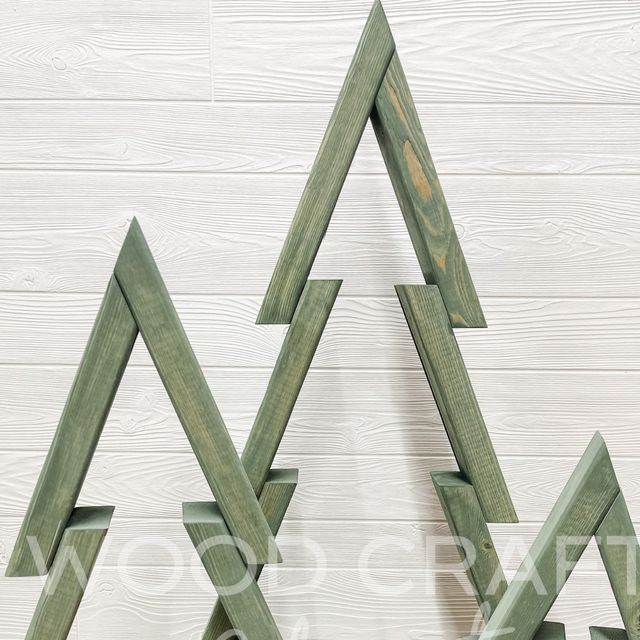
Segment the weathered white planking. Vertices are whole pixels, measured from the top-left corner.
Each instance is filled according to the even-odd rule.
[[[330,116],[333,104],[126,103],[40,103],[0,103],[0,169],[35,169],[165,171],[307,172],[311,167]],[[526,104],[456,105],[418,105],[418,111],[439,174],[456,173],[545,173],[617,173],[636,174],[640,172],[640,132],[636,125],[640,115],[640,105],[530,105]],[[352,168],[355,173],[386,173],[372,130],[368,127]]]
[[[565,455],[580,456],[596,430],[601,430],[613,455],[628,456],[640,451],[640,372],[482,370],[471,371],[472,381],[498,454],[545,457],[557,455],[560,447]],[[450,456],[451,449],[426,380],[421,370],[334,370],[312,369],[307,377],[280,450],[284,454],[369,455],[405,455]],[[46,452],[52,439],[75,373],[75,367],[0,365],[0,440],[3,450],[20,449]],[[101,451],[186,452],[190,447],[160,380],[152,367],[127,369],[100,443]],[[238,449],[243,448],[269,379],[269,369],[208,369],[204,372]]]
[[[47,0],[32,0],[28,2],[2,2],[2,23],[0,27],[0,99],[209,99],[211,95],[209,57],[209,24],[208,1],[202,0],[174,3],[167,0],[148,2],[141,0],[67,0],[55,2],[55,10]]]
[[[419,640],[438,637],[454,640],[477,628],[477,609],[460,572],[437,575],[416,571],[371,570],[365,573],[349,570],[329,570],[324,575],[317,572],[268,567],[260,583],[286,639],[305,638],[320,640],[327,638],[408,638]],[[78,622],[81,633],[96,640],[129,639],[195,639],[206,621],[214,595],[200,566],[187,569],[132,569],[124,573],[111,569],[98,569],[78,614]],[[603,573],[585,575],[576,573],[570,580],[550,615],[550,619],[563,621],[568,627],[570,640],[583,638],[589,624],[620,625],[613,596]],[[308,626],[308,635],[299,635],[303,619]]]
[[[284,556],[284,568],[357,568],[361,566],[379,569],[418,569],[422,571],[442,571],[454,568],[463,569],[458,551],[454,545],[447,524],[443,522],[409,521],[378,521],[322,520],[305,519],[293,521],[286,519],[278,535],[278,546]],[[168,567],[188,565],[194,562],[196,552],[180,521],[163,519],[116,519],[112,523],[100,554],[99,565],[109,567]],[[524,558],[540,528],[542,523],[522,523],[514,525],[491,525],[494,543],[506,571],[515,571]],[[21,521],[15,517],[0,519],[0,576],[14,545]],[[579,572],[597,572],[604,569],[597,547],[593,541],[588,547],[578,567]]]
[[[101,292],[111,272],[132,215],[138,217],[172,292],[263,295],[305,182],[305,176],[252,176],[250,190],[246,189],[247,175],[192,175],[31,172],[0,172],[0,289],[54,291]],[[640,235],[640,183],[635,177],[589,176],[445,176],[442,183],[478,290],[482,296],[640,296],[640,255],[636,240]],[[395,283],[420,281],[419,267],[387,176],[350,175],[314,266],[314,277],[343,277],[342,294],[390,295]]]
[[[441,0],[385,0],[384,5],[413,94],[418,100],[439,101],[637,102],[640,97],[640,69],[634,59],[640,47],[638,36],[639,10],[633,1],[609,0],[605,3],[596,0],[522,1],[499,0],[488,4],[480,0],[449,2]],[[335,101],[371,4],[368,0],[314,0],[299,2],[277,0],[242,2],[226,0],[213,2],[216,98],[221,99]]]
[[[486,298],[481,301],[490,327],[482,330],[457,330],[457,336],[468,368],[565,369],[640,369],[640,298],[618,299],[540,299]],[[92,294],[0,292],[0,364],[59,364],[78,365],[102,297]],[[172,298],[201,365],[220,367],[273,367],[287,326],[254,324],[261,298],[244,296],[215,296],[177,295]],[[314,367],[406,369],[419,366],[419,360],[396,296],[386,298],[338,297],[314,359]],[[131,364],[150,364],[151,360],[140,339],[134,350]]]
[[[430,471],[456,468],[454,459],[401,456],[321,456],[309,454],[305,456],[279,455],[275,466],[299,468],[301,480],[288,513],[289,519],[408,520],[443,521],[442,513],[429,476]],[[132,452],[104,453],[98,448],[81,495],[81,504],[115,504],[117,517],[181,518],[181,501],[208,500],[211,495],[193,454],[144,453]],[[500,460],[515,504],[522,521],[539,522],[545,519],[577,463],[578,458],[510,458],[501,455]],[[0,452],[0,494],[3,498],[0,508],[0,517],[18,517],[24,514],[44,458],[44,453],[20,452]],[[637,459],[615,458],[614,463],[634,521],[640,521],[640,479],[637,473]]]

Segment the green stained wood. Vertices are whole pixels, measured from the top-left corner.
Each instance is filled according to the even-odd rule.
[[[501,470],[456,340],[438,287],[434,285],[397,286],[396,290],[455,455],[460,468],[467,480],[473,485],[487,522],[517,522],[517,517]]]
[[[596,534],[599,548],[621,615],[626,631],[629,640],[640,640],[640,548],[624,496],[620,493],[602,522]]]
[[[587,545],[588,539],[594,535],[619,494],[619,488],[606,446],[598,432],[592,440],[531,547],[528,557],[520,567],[481,635],[481,640],[488,640],[499,635],[506,640],[532,640]],[[563,541],[574,543],[565,545]]]
[[[395,48],[395,44],[380,1],[376,1],[368,19],[315,160],[258,316],[258,324],[286,324],[290,323],[326,230],[379,89]]]
[[[111,278],[63,412],[52,444],[48,453],[6,570],[6,577],[43,575],[50,568],[66,524],[74,508],[137,335],[137,327],[115,278]],[[35,545],[35,556],[31,546]]]
[[[269,472],[310,365],[342,282],[337,280],[323,281],[310,280],[306,284],[289,328],[262,402],[255,419],[254,424],[242,455],[242,461],[256,494],[259,495]]]
[[[624,629],[597,627],[590,627],[590,636],[591,640],[628,640],[627,634]]]
[[[433,472],[431,476],[452,534],[455,539],[469,579],[473,587],[479,605],[484,618],[488,620],[506,591],[507,583],[485,519],[474,489],[459,473],[449,472]]]
[[[535,635],[535,640],[565,640],[566,636],[566,632],[564,624],[555,622],[545,621]],[[479,640],[480,635],[477,634],[460,639],[463,640]]]
[[[81,507],[74,510],[64,531],[60,544],[26,636],[26,640],[65,640],[68,636],[86,587],[86,582],[90,576],[110,523],[114,507]]]
[[[397,52],[392,59],[376,98],[371,118],[378,142],[426,282],[438,285],[453,327],[486,327],[486,322],[446,202]]]
[[[195,454],[227,524],[234,536],[245,541],[252,548],[258,562],[267,562],[275,556],[269,551],[276,548],[270,529],[206,381],[137,221],[134,218],[115,266],[116,277]]]
[[[221,637],[232,638],[231,631],[235,629],[243,632],[245,640],[281,638],[257,584],[263,567],[259,564],[255,569],[255,576],[244,590],[229,595],[221,594],[203,636],[203,640],[217,640]],[[297,484],[297,470],[275,470],[270,473],[260,496],[260,504],[274,535],[278,531]],[[246,565],[237,550],[231,546],[215,546],[202,555],[202,561],[214,585],[239,584],[246,576]],[[184,504],[185,526],[195,546],[201,545],[206,539],[225,534],[226,527],[214,504],[208,503]]]

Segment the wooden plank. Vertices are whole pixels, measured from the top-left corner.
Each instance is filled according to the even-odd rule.
[[[283,437],[303,383],[337,296],[342,281],[308,281],[303,291],[273,371],[267,388],[242,455],[242,462],[255,492],[260,495]]]
[[[218,597],[231,621],[232,628],[239,631],[239,635],[247,640],[283,640],[281,635],[258,586],[252,571],[245,563],[239,549],[235,545],[235,538],[231,536],[221,512],[216,503],[183,503],[184,525],[199,555],[208,574],[218,593]]]
[[[586,540],[593,536],[617,497],[620,491],[604,440],[596,433],[530,549],[529,558],[523,562],[481,635],[482,640],[492,638],[496,632],[508,640],[532,640],[586,547]],[[558,544],[565,540],[570,544]]]
[[[326,231],[379,88],[395,47],[381,3],[376,0],[362,35],[315,160],[258,316],[258,322],[268,324],[286,324],[290,323],[319,248]]]
[[[65,527],[59,547],[26,636],[26,640],[66,640],[71,629],[103,541],[108,529],[114,509],[113,507],[81,507],[75,509]]]
[[[398,55],[394,53],[377,96],[371,119],[390,177],[426,283],[438,284],[452,327],[486,327],[486,322],[448,208]]]
[[[636,45],[631,37],[638,18],[634,3],[612,0],[604,4],[596,0],[559,0],[500,2],[489,6],[481,0],[425,3],[421,0],[388,1],[384,5],[417,99],[450,104],[471,103],[537,102],[548,103],[604,103],[637,102],[639,98],[640,72],[631,58]],[[275,0],[241,2],[221,0],[212,7],[215,22],[216,98],[226,100],[296,101],[314,102],[332,100],[340,85],[351,50],[353,35],[359,31],[371,3],[367,0],[307,0],[299,5]]]
[[[256,497],[184,330],[138,223],[133,219],[114,271],[116,277],[195,454],[232,534],[246,542],[252,548],[258,562],[267,562],[270,557],[270,547],[275,544]]]
[[[638,640],[640,636],[640,548],[623,494],[619,493],[611,508],[604,518],[596,534],[599,548],[621,615],[629,640]]]
[[[137,335],[137,328],[117,282],[111,278],[79,366],[57,429],[32,497],[5,575],[10,577],[41,575],[51,567],[65,526],[77,501],[84,480]],[[36,559],[32,547],[35,543],[41,558]]]
[[[473,485],[487,522],[517,522],[517,517],[468,375],[454,335],[438,287],[434,285],[411,285],[395,287],[446,430],[461,471]]]
[[[151,99],[158,100],[208,100],[211,95],[209,57],[208,3],[204,0],[194,0],[177,7],[168,0],[155,0],[151,3],[129,3],[125,6],[116,0],[67,0],[57,4],[55,10],[44,0],[33,0],[5,13],[0,42],[0,57],[3,61],[0,88],[2,99],[38,100],[43,99],[70,100],[110,99],[115,100]]]
[[[279,530],[296,488],[298,479],[298,472],[294,469],[271,470],[260,494],[259,503],[275,537]],[[201,640],[216,640],[229,634],[233,626],[230,620],[231,615],[227,610],[225,601],[217,602]],[[255,577],[256,583],[262,574],[263,566],[258,565],[255,569]]]
[[[473,486],[458,473],[450,472],[433,472],[431,476],[450,529],[476,596],[481,611],[485,620],[489,619],[506,591],[507,582],[483,513]]]

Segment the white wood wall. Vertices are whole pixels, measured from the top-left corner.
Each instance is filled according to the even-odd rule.
[[[252,325],[369,8],[367,0],[122,0],[0,0],[0,564],[8,558],[130,217],[138,216],[237,445],[244,443],[283,337],[283,328]],[[523,524],[492,527],[510,572],[544,519],[596,428],[604,433],[635,521],[640,522],[640,8],[638,0],[386,0],[385,5],[433,154],[491,328],[457,332],[490,432]],[[300,467],[300,486],[280,537],[286,564],[265,574],[265,591],[287,639],[412,640],[453,639],[472,630],[477,611],[458,568],[435,574],[428,541],[447,532],[428,472],[455,466],[394,292],[393,283],[419,282],[419,269],[373,138],[368,129],[312,275],[346,279],[283,444],[278,464]],[[116,504],[116,517],[73,631],[74,640],[197,640],[215,599],[179,521],[181,500],[207,499],[206,485],[147,355],[137,346],[85,485],[82,504]],[[587,637],[588,624],[620,625],[599,557],[591,548],[554,609],[552,618],[567,623],[570,640]],[[40,579],[0,579],[0,640],[22,639],[39,594]],[[358,567],[362,549],[382,535],[394,541],[373,554],[366,576]],[[313,540],[327,560],[324,572],[316,571],[318,549],[299,539]],[[132,539],[140,542],[121,568],[123,552]],[[456,555],[450,547],[439,554],[452,564]],[[516,532],[524,542],[514,549],[510,535]]]

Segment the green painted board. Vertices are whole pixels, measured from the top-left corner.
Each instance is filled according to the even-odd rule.
[[[452,327],[486,327],[486,322],[446,202],[399,58],[396,51],[391,61],[376,99],[371,118],[376,135],[426,283],[438,284]]]
[[[115,279],[111,278],[59,423],[54,439],[47,456],[6,570],[6,577],[44,575],[51,566],[62,534],[75,505],[137,335],[137,327]],[[28,541],[35,542],[42,558],[36,559]]]
[[[260,496],[260,504],[267,519],[274,535],[276,535],[279,529],[294,493],[298,479],[298,472],[294,469],[271,470]],[[201,640],[218,640],[222,637],[232,640],[233,636],[228,635],[233,627],[222,603],[218,600]],[[256,581],[260,578],[263,566],[258,566],[256,570]]]
[[[258,324],[290,324],[318,250],[326,232],[335,206],[395,47],[390,29],[380,2],[376,1],[368,19],[315,160],[258,316]]]
[[[242,631],[246,640],[267,640],[281,637],[257,584],[263,566],[255,567],[255,574],[248,582],[246,564],[236,547],[228,545],[214,545],[201,554],[202,561],[212,581],[218,590],[220,586],[241,584],[245,587],[228,594],[222,591],[203,637],[217,640],[220,636],[230,638],[229,632],[235,629]],[[279,470],[271,473],[263,488],[260,503],[275,536],[278,530],[297,484],[297,470]],[[228,530],[215,503],[187,503],[183,506],[185,526],[196,548],[217,536],[228,536]]]
[[[599,527],[596,536],[601,556],[607,572],[629,640],[640,640],[640,550],[635,531],[623,494],[620,493]]]
[[[473,486],[464,479],[461,474],[453,472],[433,472],[431,476],[450,529],[464,563],[468,578],[472,585],[481,611],[485,620],[489,619],[506,591],[507,583],[485,519]]]
[[[438,287],[434,285],[408,285],[395,287],[403,310],[459,466],[466,479],[473,485],[487,522],[517,522],[517,517],[501,470],[456,340]]]
[[[587,540],[595,534],[619,493],[619,488],[606,446],[598,432],[592,440],[531,547],[528,557],[518,570],[480,637],[484,640],[500,635],[505,640],[531,640],[536,633],[587,545]],[[564,564],[558,550],[562,539],[581,540],[567,547],[564,554]]]
[[[252,429],[242,455],[242,461],[256,494],[259,495],[269,472],[305,378],[341,285],[339,280],[320,281],[310,280],[306,284],[286,336]]]
[[[590,627],[590,636],[591,640],[628,640],[627,634],[624,629],[597,627]]]
[[[110,523],[114,507],[81,507],[74,510],[65,529],[56,555],[26,636],[26,640],[63,640],[67,638],[86,588],[86,582],[91,574]]]
[[[566,640],[566,632],[564,624],[555,622],[545,621],[541,626],[535,636],[535,640]],[[460,640],[479,640],[480,635],[476,634],[471,636],[467,636]]]
[[[234,536],[245,541],[253,550],[260,563],[274,559],[271,551],[276,547],[269,527],[206,381],[137,221],[133,219],[115,267],[115,275],[205,476],[228,526]]]

